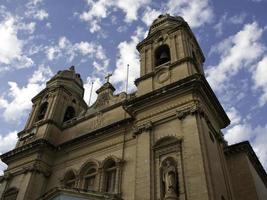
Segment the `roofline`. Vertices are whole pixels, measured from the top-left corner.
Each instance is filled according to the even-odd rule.
[[[225,147],[224,152],[227,155],[225,156],[230,156],[230,155],[239,153],[241,152],[246,153],[255,169],[260,177],[264,183],[267,188],[267,174],[264,168],[258,158],[252,147],[249,142],[250,141],[244,141],[242,142],[231,145]]]

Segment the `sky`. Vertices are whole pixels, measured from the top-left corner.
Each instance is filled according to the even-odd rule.
[[[187,21],[195,35],[206,58],[204,65],[205,72],[207,79],[231,120],[231,125],[222,131],[229,144],[249,140],[263,165],[267,169],[267,31],[267,0],[189,0],[91,0],[0,0],[0,154],[8,151],[15,147],[17,138],[16,134],[23,129],[32,106],[31,99],[45,87],[45,83],[58,71],[66,69],[73,65],[84,81],[85,93],[84,100],[89,103],[89,95],[92,81],[94,84],[94,91],[100,87],[105,81],[104,77],[109,73],[113,74],[110,80],[119,93],[124,90],[126,77],[126,65],[130,64],[129,79],[129,91],[135,91],[134,80],[139,77],[139,55],[135,46],[146,37],[150,25],[161,13],[169,13],[176,16],[181,16]],[[0,161],[0,175],[7,166]],[[92,102],[96,99],[96,94],[93,92]]]

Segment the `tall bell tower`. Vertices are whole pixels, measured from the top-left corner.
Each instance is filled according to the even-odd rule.
[[[166,85],[177,81],[194,74],[204,74],[203,69],[203,63],[205,59],[201,50],[196,40],[194,35],[186,22],[180,17],[174,17],[167,14],[165,15],[160,15],[152,24],[149,30],[148,35],[144,40],[137,45],[137,48],[140,54],[141,66],[141,70],[140,77],[136,81],[139,96],[141,95],[157,89]]]
[[[155,19],[150,28],[147,37],[136,46],[140,54],[141,67],[140,76],[135,83],[137,87],[136,98],[128,102],[126,107],[135,119],[135,133],[137,149],[136,156],[137,170],[136,174],[135,199],[142,199],[183,200],[190,199],[213,200],[232,199],[232,195],[229,176],[224,155],[224,150],[226,143],[221,132],[230,122],[226,114],[205,78],[203,67],[205,59],[196,39],[190,28],[182,17],[176,17],[165,14]],[[145,177],[144,173],[149,174]]]
[[[54,160],[56,147],[59,141],[64,135],[62,133],[62,129],[66,128],[71,121],[77,119],[81,113],[86,111],[87,105],[83,99],[84,90],[82,81],[79,74],[76,73],[73,66],[68,69],[63,71],[60,71],[47,82],[45,90],[44,89],[32,99],[33,106],[24,130],[18,133],[18,141],[15,150],[2,155],[1,159],[9,165],[9,173],[5,180],[6,187],[14,189],[14,194],[18,199],[25,200],[30,200],[37,199],[47,186],[47,184],[52,172],[52,167]],[[18,188],[18,183],[20,184]]]
[[[18,134],[19,136],[19,141],[17,146],[23,145],[33,140],[39,139],[41,138],[47,140],[53,144],[57,144],[57,140],[61,138],[60,129],[64,126],[66,126],[67,122],[79,116],[80,113],[86,110],[87,106],[83,99],[84,92],[83,83],[79,75],[75,71],[74,65],[67,70],[60,71],[46,83],[46,88],[37,95],[32,99],[33,104],[31,113],[30,114],[24,130]]]

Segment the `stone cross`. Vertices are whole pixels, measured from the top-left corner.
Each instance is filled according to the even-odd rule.
[[[108,73],[106,77],[105,75],[105,79],[108,80],[106,82],[108,83],[109,82],[109,78],[113,75],[110,73]]]

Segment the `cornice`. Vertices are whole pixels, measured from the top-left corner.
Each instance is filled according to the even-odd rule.
[[[108,125],[92,131],[73,139],[65,142],[57,146],[55,146],[47,140],[43,139],[38,139],[30,143],[24,145],[20,147],[14,149],[1,155],[0,154],[0,159],[4,162],[8,164],[10,161],[21,157],[31,153],[34,152],[42,150],[46,148],[51,150],[52,151],[57,151],[63,148],[65,148],[76,144],[80,144],[83,141],[85,141],[89,139],[98,137],[107,133],[114,129],[118,129],[119,126],[132,121],[132,118],[127,118]]]
[[[194,65],[192,66],[197,66],[197,63],[196,62],[192,57],[188,56],[189,57],[185,57],[178,60],[172,63],[168,63],[168,65],[163,66],[165,67],[169,67],[167,68],[171,69],[177,66],[178,65],[182,64],[186,62],[188,62],[192,64]],[[140,77],[135,80],[135,85],[138,86],[139,82],[148,78],[150,78],[156,75],[157,71],[153,71],[151,72],[146,74]],[[200,71],[198,67],[196,67],[196,69],[200,74]]]
[[[18,137],[20,137],[25,134],[30,134],[34,131],[33,130],[45,124],[50,124],[55,125],[58,129],[62,130],[62,127],[55,121],[51,119],[45,119],[38,121],[33,124],[33,126],[27,129],[24,129],[24,130],[17,133]]]
[[[48,93],[55,92],[57,90],[62,90],[67,93],[71,95],[75,95],[77,97],[75,98],[80,98],[81,100],[81,98],[80,94],[75,91],[69,91],[71,90],[67,87],[63,85],[54,85],[56,86],[47,87],[45,88],[34,97],[33,97],[31,101],[33,102],[37,101],[38,98],[42,98],[43,95]],[[83,101],[85,100],[80,101],[85,105],[82,105],[87,107],[87,104]]]
[[[200,74],[195,74],[178,81],[148,93],[128,101],[124,106],[126,110],[134,116],[136,112],[140,111],[147,108],[151,103],[155,102],[156,99],[164,98],[168,98],[173,96],[179,94],[190,91],[195,92],[203,92],[199,94],[201,94],[207,96],[207,97],[211,102],[216,111],[221,118],[222,118],[223,122],[221,125],[221,129],[229,125],[230,121],[225,112],[214,93],[210,87],[204,76]]]
[[[48,149],[53,150],[51,151],[56,150],[56,147],[48,141],[44,139],[38,139],[30,143],[24,145],[20,147],[14,149],[1,155],[0,154],[0,158],[3,162],[8,163],[9,163],[9,161],[17,158],[18,157],[24,156],[25,154],[40,150],[47,148]]]
[[[178,24],[174,27],[168,27],[168,30],[166,30],[166,28],[159,29],[156,31],[148,35],[144,40],[139,43],[138,43],[136,47],[138,51],[140,51],[144,45],[151,43],[155,42],[154,41],[154,38],[159,35],[161,35],[162,31],[167,32],[172,32],[172,30],[177,30],[185,28],[189,28],[188,24],[185,22],[183,23]]]
[[[67,141],[63,143],[58,146],[59,149],[67,147],[75,144],[79,144],[82,140],[83,141],[93,138],[99,137],[101,135],[105,134],[111,130],[115,128],[118,128],[120,125],[131,122],[134,119],[130,118],[126,118],[108,125],[102,127],[92,131],[86,133],[69,141]]]

